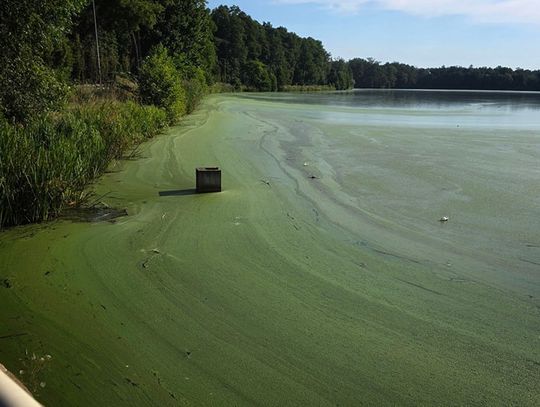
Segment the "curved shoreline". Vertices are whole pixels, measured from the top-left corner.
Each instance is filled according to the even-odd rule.
[[[313,141],[296,139],[283,125],[272,123],[257,102],[226,96],[209,97],[202,108],[180,126],[148,143],[141,160],[125,163],[121,172],[105,175],[96,187],[99,194],[112,190],[111,205],[127,207],[130,216],[112,224],[75,224],[57,221],[41,228],[26,227],[0,235],[0,262],[5,265],[12,288],[2,289],[0,326],[30,332],[24,340],[1,343],[0,356],[14,371],[23,348],[54,356],[45,377],[48,386],[39,395],[45,404],[84,404],[91,400],[101,404],[174,405],[324,405],[364,403],[374,405],[517,403],[534,406],[539,396],[531,391],[540,376],[529,340],[519,335],[534,335],[537,317],[530,309],[531,304],[509,291],[482,284],[463,284],[441,279],[441,265],[408,261],[371,238],[365,222],[352,224],[327,191],[335,189],[322,167],[322,180],[310,179],[295,148],[300,151]],[[212,164],[222,166],[225,192],[219,194],[160,196],[160,192],[192,189],[194,167]],[[304,123],[296,123],[298,134],[307,131]]]

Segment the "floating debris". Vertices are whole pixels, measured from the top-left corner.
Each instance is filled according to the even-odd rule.
[[[440,218],[439,221],[442,222],[447,222],[449,221],[449,217],[448,216],[444,216]]]
[[[303,165],[305,167],[309,166],[309,163],[308,162],[304,162]]]

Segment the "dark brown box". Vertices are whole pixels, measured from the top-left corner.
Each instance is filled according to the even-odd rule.
[[[196,169],[196,189],[198,193],[217,192],[221,192],[221,171],[219,167],[200,167]]]

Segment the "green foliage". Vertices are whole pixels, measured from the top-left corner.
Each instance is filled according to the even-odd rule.
[[[330,71],[328,75],[328,83],[334,85],[337,90],[344,90],[352,88],[353,84],[352,71],[350,67],[343,59],[332,61]]]
[[[270,91],[277,90],[276,78],[262,62],[254,60],[251,60],[246,63],[243,68],[242,76],[243,82],[248,90],[263,91]]]
[[[67,205],[74,205],[82,199],[85,185],[104,171],[111,159],[120,158],[125,150],[155,134],[166,125],[166,116],[163,111],[154,107],[141,106],[133,102],[121,103],[116,101],[75,107],[61,114],[40,116],[24,126],[12,124],[0,117],[0,211],[0,226],[21,224],[49,219],[56,216]]]
[[[228,83],[218,82],[216,82],[210,86],[208,91],[212,94],[227,93],[231,93],[235,92],[235,90],[234,86]]]
[[[96,12],[100,45],[102,79],[106,82],[111,81],[117,73],[137,71],[143,58],[141,47],[141,33],[149,31],[156,24],[158,17],[164,9],[160,1],[152,0],[95,0]],[[86,6],[81,13],[71,34],[71,42],[75,59],[75,63],[73,67],[73,79],[83,82],[97,82],[99,77],[96,55],[97,51],[96,46],[94,20],[94,14],[92,2],[86,2]]]
[[[163,45],[158,45],[146,59],[141,67],[139,74],[139,89],[141,98],[144,103],[154,105],[164,109],[167,113],[169,121],[173,122],[182,115],[186,113],[187,104],[186,93],[182,85],[182,80],[180,72],[177,69],[173,59],[168,53],[167,49]]]
[[[290,33],[284,28],[273,28],[269,23],[261,24],[251,18],[237,7],[220,6],[212,11],[212,18],[216,28],[214,37],[218,61],[218,77],[221,82],[232,83],[237,89],[244,85],[251,89],[266,90],[282,89],[286,86],[293,85],[326,85],[330,64],[330,59],[321,42],[310,38],[301,38],[294,33]],[[261,62],[267,69],[269,77],[266,81],[264,69],[255,62]]]
[[[181,73],[183,80],[183,84],[186,95],[186,113],[190,113],[194,111],[198,104],[207,93],[208,91],[208,87],[205,72],[202,68],[197,68],[192,66],[184,67],[181,69]]]
[[[3,0],[0,4],[0,77],[0,111],[7,119],[23,122],[35,115],[58,108],[63,102],[68,89],[61,77],[61,73],[57,72],[46,61],[50,59],[52,53],[59,50],[66,30],[70,27],[71,19],[82,5],[82,0]]]
[[[8,118],[17,122],[26,122],[33,116],[60,108],[64,103],[69,88],[55,71],[47,67],[38,59],[33,58],[25,53],[21,54],[15,59],[3,63],[0,69],[0,104],[0,112]]]
[[[216,62],[213,41],[212,23],[206,5],[206,0],[162,0],[164,12],[160,14],[156,25],[148,37],[151,42],[164,44],[173,55],[184,55],[193,67],[201,68],[204,72],[210,74]],[[211,78],[209,74],[207,78],[210,84]]]
[[[300,50],[296,67],[294,73],[294,84],[304,85],[319,84],[326,84],[329,67],[329,55],[324,49],[321,42],[313,39],[314,38],[308,38],[303,40],[300,46]]]
[[[395,62],[382,64],[371,58],[365,59],[357,58],[349,61],[356,88],[408,88],[431,89],[468,89],[491,90],[540,90],[540,71],[535,71],[519,69],[514,70],[509,68],[500,67],[492,68],[483,67],[479,68],[467,67],[445,67],[425,69]]]

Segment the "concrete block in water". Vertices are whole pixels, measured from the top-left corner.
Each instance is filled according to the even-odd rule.
[[[217,192],[221,192],[221,171],[219,167],[200,167],[196,169],[196,189],[198,193]]]

